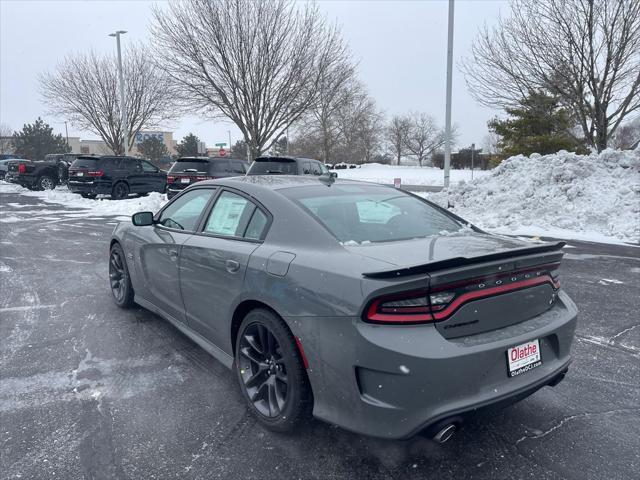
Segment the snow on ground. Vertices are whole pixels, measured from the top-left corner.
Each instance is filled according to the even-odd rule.
[[[69,191],[66,187],[58,187],[53,190],[43,191],[31,191],[18,185],[0,181],[0,193],[18,193],[26,196],[35,197],[46,203],[63,205],[67,208],[77,210],[73,212],[65,211],[63,217],[97,217],[114,216],[121,220],[128,220],[132,214],[141,211],[148,211],[157,212],[167,201],[166,195],[155,192],[143,197],[134,197],[124,200],[112,200],[108,198],[87,199]],[[0,222],[8,223],[20,221],[23,219],[15,216],[0,216]],[[64,213],[59,211],[46,210],[39,213],[50,215]],[[30,214],[38,213],[31,210]]]
[[[548,155],[515,156],[506,160],[487,175],[470,182],[459,183],[444,191],[422,195],[443,206],[478,226],[492,232],[516,235],[534,235],[600,242],[623,242],[640,243],[640,148],[633,151],[606,150],[601,153],[584,156],[562,151]]]
[[[334,170],[338,173],[339,178],[346,179],[359,180],[392,185],[395,178],[401,178],[402,185],[443,185],[444,177],[443,170],[435,167],[401,166],[372,163],[363,165],[359,168]],[[471,170],[450,170],[450,182],[454,184],[463,181],[467,181],[471,180]],[[487,175],[488,171],[474,170],[473,174],[475,179]]]

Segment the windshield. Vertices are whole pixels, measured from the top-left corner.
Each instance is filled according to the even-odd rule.
[[[255,160],[249,170],[248,174],[252,175],[267,174],[273,174],[296,175],[298,174],[296,161],[280,160],[268,160],[270,161]]]
[[[396,241],[435,235],[445,235],[460,231],[465,225],[423,200],[398,190],[375,186],[343,185],[334,185],[329,189],[323,186],[299,187],[280,190],[283,194],[296,202],[322,224],[341,242],[347,244],[355,244]]]

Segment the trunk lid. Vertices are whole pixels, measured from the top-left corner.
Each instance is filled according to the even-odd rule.
[[[463,235],[439,236],[404,243],[403,247],[387,245],[345,247],[370,257],[395,263],[398,267],[363,274],[366,282],[386,284],[391,281],[403,283],[411,288],[396,285],[392,294],[376,298],[365,311],[369,317],[402,322],[403,312],[429,312],[418,314],[404,314],[409,323],[435,322],[436,329],[446,338],[453,338],[485,332],[521,322],[540,314],[552,307],[558,294],[557,272],[562,256],[563,242],[534,244],[518,240],[478,233]],[[414,289],[418,277],[425,278],[419,290]],[[420,304],[428,307],[415,307]]]
[[[458,234],[434,236],[403,241],[363,244],[343,244],[344,248],[351,252],[396,265],[402,269],[409,268],[415,270],[416,266],[438,262],[455,258],[466,258],[471,259],[485,255],[511,251],[515,249],[531,247],[532,244],[520,240],[479,233]]]

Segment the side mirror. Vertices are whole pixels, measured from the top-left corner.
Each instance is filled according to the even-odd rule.
[[[334,178],[338,178],[338,173],[336,172],[330,172],[330,177],[336,179]]]
[[[133,225],[138,226],[146,226],[153,225],[154,221],[154,214],[151,212],[139,212],[132,215],[132,221]]]

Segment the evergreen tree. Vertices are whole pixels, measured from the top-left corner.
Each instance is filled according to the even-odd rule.
[[[546,154],[553,153],[563,149],[569,151],[584,151],[584,145],[571,134],[571,130],[574,125],[570,113],[560,106],[557,98],[542,92],[531,92],[517,107],[505,109],[509,117],[503,121],[495,118],[488,123],[489,129],[501,137],[498,145],[505,156],[509,156],[521,154],[528,155],[533,153]]]
[[[13,144],[15,148],[15,154],[22,158],[33,160],[43,160],[46,154],[63,153],[69,153],[71,149],[61,134],[53,135],[53,129],[39,117],[34,124],[25,124],[21,131],[13,133]]]
[[[243,140],[239,140],[231,147],[231,151],[230,153],[232,158],[234,158],[243,160],[247,160],[247,143]]]
[[[185,157],[197,156],[200,155],[199,149],[200,139],[192,133],[190,133],[183,138],[176,148],[180,156]]]
[[[159,137],[149,136],[136,146],[140,154],[152,161],[156,162],[163,158],[169,155],[168,149],[164,143]]]

